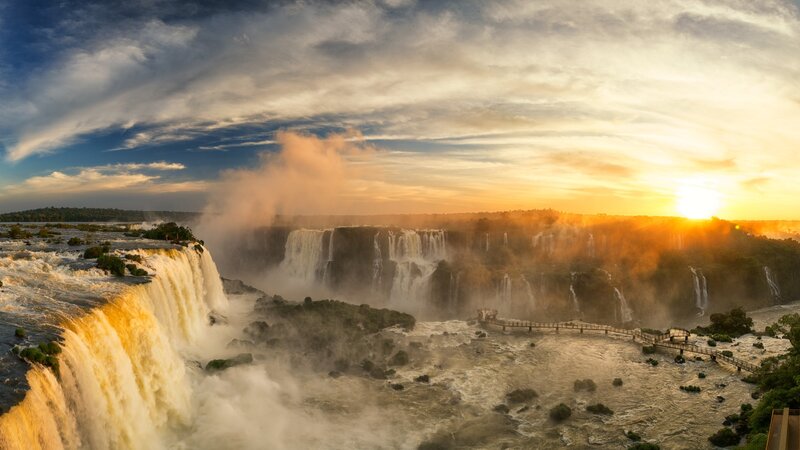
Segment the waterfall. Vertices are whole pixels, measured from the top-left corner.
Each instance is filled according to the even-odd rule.
[[[418,232],[414,230],[403,230],[398,234],[389,231],[389,259],[396,263],[396,267],[389,298],[390,303],[397,306],[409,304],[425,305],[430,295],[430,279],[436,269],[438,262],[446,257],[446,233],[442,230],[429,230]]]
[[[439,260],[446,259],[447,254],[446,247],[446,234],[444,230],[427,230],[421,232],[422,244],[422,255],[425,259],[432,260]]]
[[[64,321],[62,351],[58,358],[60,365],[59,378],[49,369],[39,366],[32,367],[27,375],[30,388],[23,400],[0,418],[0,448],[11,450],[91,448],[96,449],[162,449],[165,435],[170,428],[190,425],[191,418],[191,386],[187,378],[185,361],[181,356],[206,330],[210,310],[217,308],[224,310],[227,304],[215,265],[207,251],[200,254],[191,248],[177,250],[149,251],[146,262],[156,272],[152,282],[129,287],[121,294],[82,316]]]
[[[301,229],[291,231],[286,242],[285,249],[284,259],[281,264],[287,276],[309,282],[314,282],[323,277],[326,270],[326,262],[323,256],[323,245],[324,231],[320,230],[316,230]],[[332,254],[332,244],[329,248],[329,261]],[[331,242],[333,234],[331,232]]]
[[[403,261],[397,263],[389,298],[390,304],[398,306],[411,304],[421,306],[426,303],[430,293],[430,278],[435,269],[435,265],[425,264],[419,265],[413,261]]]
[[[618,301],[618,311],[619,309],[618,321],[622,323],[626,323],[632,321],[633,319],[632,311],[628,304],[626,299],[624,295],[618,288],[614,288],[615,297]]]
[[[459,271],[454,275],[451,273],[450,277],[449,294],[448,296],[449,306],[451,310],[455,310],[458,305],[458,301],[460,284],[460,280],[461,272]]]
[[[327,260],[324,264],[323,278],[322,280],[324,286],[331,286],[331,267],[334,260],[334,242],[335,228],[330,230],[328,249],[328,255]]]
[[[530,284],[524,275],[520,275],[520,277],[525,287],[526,291],[525,291],[527,298],[529,304],[531,308],[535,307],[536,302],[534,297],[533,290]]]
[[[509,275],[505,273],[502,280],[500,287],[500,301],[504,304],[510,304],[512,297],[512,281]]]
[[[397,235],[393,232],[389,232],[389,258],[394,261],[411,260],[418,260],[423,258],[423,249],[422,240],[419,234],[413,230],[401,230],[401,234]]]
[[[707,285],[706,279],[701,269],[697,269],[693,267],[689,267],[693,275],[693,279],[695,295],[695,305],[700,311],[700,316],[704,315],[709,303]]]
[[[569,290],[571,299],[573,306],[574,311],[580,316],[581,312],[580,306],[576,292],[574,288],[574,284],[577,277],[577,272],[571,272],[571,278]]]
[[[771,271],[768,266],[764,266],[763,268],[768,286],[772,297],[777,300],[781,298],[779,286],[773,278]]]
[[[376,233],[373,240],[374,255],[373,262],[372,292],[375,292],[380,290],[382,286],[383,260],[381,249],[378,240],[380,233]]]

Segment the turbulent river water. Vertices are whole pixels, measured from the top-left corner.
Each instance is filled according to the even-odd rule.
[[[249,321],[256,294],[226,296],[210,253],[192,248],[136,250],[144,259],[143,265],[154,275],[148,284],[122,283],[80,263],[72,251],[32,253],[23,257],[10,250],[0,266],[0,309],[9,323],[47,321],[41,336],[61,336],[60,375],[39,365],[27,371],[27,391],[22,400],[0,417],[0,449],[198,449],[417,448],[421,442],[445,435],[462,448],[625,448],[629,442],[623,433],[632,430],[665,448],[684,449],[709,448],[706,440],[741,403],[750,402],[750,389],[734,371],[706,360],[676,364],[669,352],[643,356],[640,345],[621,338],[572,333],[507,334],[489,329],[484,337],[477,323],[464,321],[419,322],[411,332],[391,328],[380,333],[410,353],[410,361],[387,381],[349,374],[336,378],[303,367],[301,354],[264,348],[254,348],[255,362],[212,374],[201,369],[209,360],[239,353],[228,345]],[[763,338],[766,353],[754,350],[747,337],[739,344],[719,344],[753,360],[785,350],[784,340]],[[511,405],[508,415],[493,411],[511,389],[534,388],[539,396],[525,404]],[[573,409],[573,417],[560,425],[548,420],[548,409],[562,401]],[[60,293],[73,290],[83,299],[58,308],[46,308]],[[608,417],[585,412],[586,405],[601,402],[615,411]],[[574,392],[573,381],[588,378],[597,383],[595,392]],[[700,385],[702,393],[681,392],[679,385]],[[428,384],[413,381],[423,373],[431,377]],[[651,356],[661,363],[655,367],[644,360]],[[611,385],[616,377],[622,378],[623,386]],[[391,389],[390,384],[403,384],[404,390]],[[53,280],[37,287],[45,277]]]

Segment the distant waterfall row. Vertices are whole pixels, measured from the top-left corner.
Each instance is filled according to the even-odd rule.
[[[438,262],[447,258],[447,246],[446,233],[442,230],[379,229],[373,234],[370,260],[365,262],[365,254],[346,248],[347,244],[354,245],[345,235],[353,228],[336,228],[323,230],[298,229],[290,232],[287,239],[281,268],[288,277],[309,283],[316,283],[333,289],[336,278],[333,273],[338,264],[340,278],[344,276],[341,272],[355,269],[361,265],[367,265],[371,275],[371,288],[373,292],[385,294],[389,301],[398,304],[409,302],[425,302],[429,293],[429,282]]]

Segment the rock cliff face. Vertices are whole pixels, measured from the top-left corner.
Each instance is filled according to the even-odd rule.
[[[282,271],[285,276],[325,287],[332,293],[440,318],[463,317],[478,307],[496,307],[502,314],[546,320],[579,318],[610,323],[644,322],[660,317],[687,318],[736,306],[752,308],[800,299],[800,244],[790,240],[773,240],[750,234],[733,223],[718,220],[699,222],[670,218],[626,218],[569,216],[540,211],[523,217],[498,215],[450,221],[440,220],[437,228],[401,228],[390,226],[355,226],[309,229],[286,227],[263,228],[242,239],[240,254],[252,270]]]

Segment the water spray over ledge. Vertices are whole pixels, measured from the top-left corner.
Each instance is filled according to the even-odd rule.
[[[115,448],[152,449],[165,448],[164,434],[171,428],[189,425],[191,418],[191,390],[181,352],[190,348],[209,323],[209,312],[226,310],[227,302],[215,264],[207,251],[201,253],[188,249],[152,251],[147,258],[148,265],[155,269],[156,275],[150,283],[132,286],[106,304],[88,311],[86,315],[63,322],[63,352],[60,357],[60,370],[58,378],[50,369],[35,365],[27,374],[30,389],[22,402],[0,417],[0,448],[12,450],[89,448],[102,449]]]

